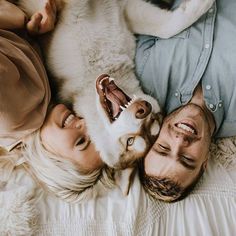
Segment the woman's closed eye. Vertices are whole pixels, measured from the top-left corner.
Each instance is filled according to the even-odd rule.
[[[85,141],[85,137],[82,137],[78,140],[77,141],[76,146],[83,145],[84,144],[86,140]]]
[[[77,140],[76,141],[75,146],[81,151],[85,150],[87,148],[91,141],[90,141],[89,137],[85,136],[82,137],[81,137]]]

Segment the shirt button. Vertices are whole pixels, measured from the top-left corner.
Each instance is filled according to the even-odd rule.
[[[215,108],[215,105],[213,104],[209,104],[209,108],[212,110],[216,109]]]
[[[208,44],[209,43],[205,44],[205,48],[207,49],[211,46]]]
[[[220,108],[224,105],[220,102],[219,104],[218,104],[219,109]]]
[[[179,93],[177,91],[175,94],[175,97],[178,97],[179,95]]]
[[[206,85],[206,90],[210,90],[211,89],[211,85]]]
[[[209,13],[214,13],[212,12],[214,11],[212,7],[209,11]]]

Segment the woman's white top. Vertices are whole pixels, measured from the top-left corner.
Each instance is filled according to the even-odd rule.
[[[36,186],[32,178],[22,169],[15,170],[8,181],[4,183],[8,176],[2,174],[2,185],[0,188],[0,235],[31,235],[62,236],[86,235],[105,236],[120,235],[125,236],[131,235],[135,236],[139,235],[182,236],[197,236],[202,235],[211,236],[231,236],[236,235],[236,138],[221,139],[217,144],[212,146],[212,156],[209,162],[206,172],[193,192],[186,198],[179,202],[169,204],[150,199],[141,187],[137,175],[128,197],[123,196],[121,191],[118,187],[108,192],[103,194],[98,198],[82,204],[68,204],[48,194]]]

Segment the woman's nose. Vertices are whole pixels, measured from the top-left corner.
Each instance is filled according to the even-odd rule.
[[[84,129],[85,127],[85,120],[84,119],[78,118],[75,124],[75,128],[80,129]]]

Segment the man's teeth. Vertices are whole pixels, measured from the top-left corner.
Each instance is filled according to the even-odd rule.
[[[75,115],[71,114],[66,118],[66,120],[64,122],[64,126],[68,126],[72,121],[75,117]]]
[[[187,125],[182,123],[178,123],[180,124],[177,124],[177,127],[182,129],[188,132],[191,132],[193,135],[195,133],[194,129],[193,129]]]

